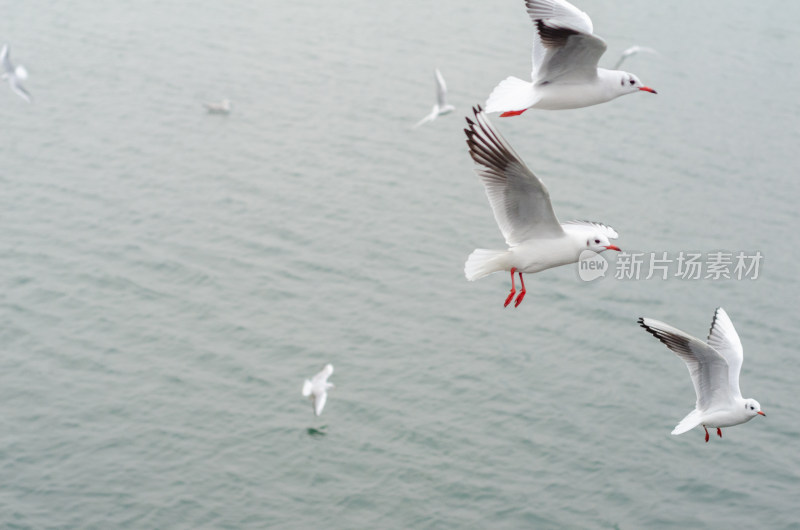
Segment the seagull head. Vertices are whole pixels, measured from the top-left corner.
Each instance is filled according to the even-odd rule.
[[[760,404],[754,399],[747,399],[744,403],[746,414],[750,417],[754,417],[757,415],[766,416],[762,410]]]
[[[644,91],[656,94],[658,93],[653,89],[644,85],[636,75],[626,72],[620,72],[620,80],[619,78],[620,90],[624,93],[632,93],[638,91]]]
[[[586,243],[586,248],[595,252],[598,253],[608,250],[622,251],[617,245],[612,245],[606,235],[598,232],[587,238]]]

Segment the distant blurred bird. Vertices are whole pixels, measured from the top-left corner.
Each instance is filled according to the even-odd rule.
[[[208,112],[212,114],[229,114],[231,110],[231,102],[227,99],[223,99],[221,103],[209,102],[203,103]]]
[[[634,45],[623,51],[620,57],[617,62],[612,69],[618,69],[627,58],[637,54],[641,52],[645,53],[658,54],[656,50],[652,48]]]
[[[447,103],[446,99],[447,91],[446,84],[440,71],[436,68],[435,73],[435,79],[437,91],[437,102],[433,107],[431,113],[415,124],[415,128],[427,122],[432,121],[440,115],[444,115],[453,111],[455,107]]]
[[[28,102],[31,102],[31,96],[21,84],[21,81],[26,79],[28,76],[26,69],[21,65],[14,67],[9,56],[9,49],[6,43],[0,53],[0,62],[2,62],[2,78],[7,80],[12,90]]]
[[[314,412],[317,417],[321,414],[327,399],[327,390],[335,387],[332,383],[328,383],[327,380],[333,372],[333,368],[332,364],[327,364],[323,369],[311,379],[304,382],[302,391],[302,395],[311,399]]]

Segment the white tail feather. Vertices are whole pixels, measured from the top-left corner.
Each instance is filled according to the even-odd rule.
[[[303,387],[302,394],[305,398],[306,397],[310,396],[312,389],[312,384],[310,380],[305,380]]]
[[[485,110],[487,113],[517,111],[522,111],[532,106],[538,101],[538,97],[535,95],[532,82],[527,82],[513,76],[507,78],[499,83],[488,97]]]
[[[470,281],[476,280],[493,273],[505,270],[505,264],[503,258],[508,255],[508,251],[500,250],[476,249],[471,253],[466,262],[464,270],[466,278]]]
[[[700,424],[700,412],[695,409],[682,419],[680,423],[675,427],[671,433],[673,435],[679,435],[684,433],[692,429]]]

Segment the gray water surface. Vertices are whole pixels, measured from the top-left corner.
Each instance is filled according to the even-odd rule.
[[[504,244],[464,144],[464,118],[504,76],[529,76],[532,28],[521,0],[505,2],[245,2],[139,2],[135,7],[80,1],[7,3],[0,21],[0,37],[29,72],[30,105],[0,85],[0,293],[0,523],[11,528],[800,528],[796,332],[798,289],[797,185],[799,5],[783,2],[579,2],[608,44],[605,67],[633,43],[656,48],[661,54],[634,57],[624,65],[660,94],[633,94],[597,107],[558,112],[531,111],[514,119],[491,119],[547,186],[560,219],[596,219],[617,228],[623,250],[646,252],[761,252],[764,257],[757,280],[579,280],[574,266],[527,276],[528,297],[518,309],[502,307],[510,280],[502,273],[471,283],[463,278],[464,259],[476,247],[501,248]],[[636,325],[636,318],[649,315],[704,338],[716,306],[727,309],[745,346],[742,394],[759,400],[767,414],[705,443],[700,428],[675,438],[669,431],[695,404],[684,363]],[[337,368],[326,410],[318,419],[300,393],[302,382],[328,361]],[[434,102],[433,70],[444,73],[456,112],[412,131]],[[228,98],[234,103],[230,116],[208,116],[201,103]]]

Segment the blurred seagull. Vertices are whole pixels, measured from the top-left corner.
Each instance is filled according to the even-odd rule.
[[[203,103],[208,112],[212,114],[229,114],[231,110],[231,103],[229,99],[224,99],[219,103],[215,103],[211,102]]]
[[[623,51],[620,57],[617,62],[613,67],[615,70],[618,69],[627,58],[640,53],[644,53],[659,54],[656,50],[652,48],[642,46],[634,45]]]
[[[623,95],[639,91],[657,92],[643,84],[635,75],[623,71],[598,68],[598,61],[607,48],[606,42],[593,34],[593,26],[590,17],[565,0],[526,0],[527,11],[536,28],[534,33],[532,83],[513,77],[506,78],[491,93],[486,103],[486,113],[501,112],[501,117],[517,116],[530,108],[553,110],[578,108],[603,103]]]
[[[440,115],[444,115],[453,111],[455,107],[447,103],[446,99],[447,91],[446,85],[442,75],[437,68],[435,71],[435,77],[437,92],[437,102],[433,107],[431,113],[415,124],[414,129],[427,122],[432,121]]]
[[[674,429],[671,434],[678,435],[688,431],[701,424],[705,431],[705,442],[709,441],[708,427],[716,427],[718,436],[722,437],[721,427],[729,427],[747,422],[757,415],[765,416],[759,403],[753,399],[743,399],[739,387],[739,377],[743,359],[743,348],[738,335],[729,317],[722,308],[717,308],[711,326],[707,342],[702,341],[660,321],[642,317],[637,321],[643,328],[663,343],[687,364],[697,396],[695,409],[686,416]]]
[[[327,390],[335,387],[332,383],[328,383],[327,380],[333,372],[333,365],[327,364],[323,369],[311,379],[304,382],[302,393],[303,397],[310,397],[315,415],[318,416],[321,414],[327,399]]]
[[[26,69],[21,65],[14,67],[10,59],[8,45],[5,43],[0,53],[0,60],[2,63],[2,78],[7,80],[12,90],[25,100],[31,103],[31,96],[21,84],[21,81],[26,79],[28,76]]]
[[[498,133],[479,106],[474,112],[476,123],[466,117],[469,128],[465,130],[470,154],[477,165],[476,172],[481,178],[497,223],[508,245],[508,250],[476,249],[467,259],[464,270],[467,280],[473,281],[498,271],[510,271],[512,286],[504,305],[508,306],[516,293],[514,283],[515,273],[519,273],[521,289],[514,306],[521,304],[526,292],[522,274],[539,272],[553,267],[578,262],[583,251],[589,250],[598,253],[608,250],[620,251],[619,247],[611,244],[609,240],[619,237],[615,229],[600,223],[581,221],[559,222],[554,212],[548,191],[541,180],[528,168],[503,137]]]

